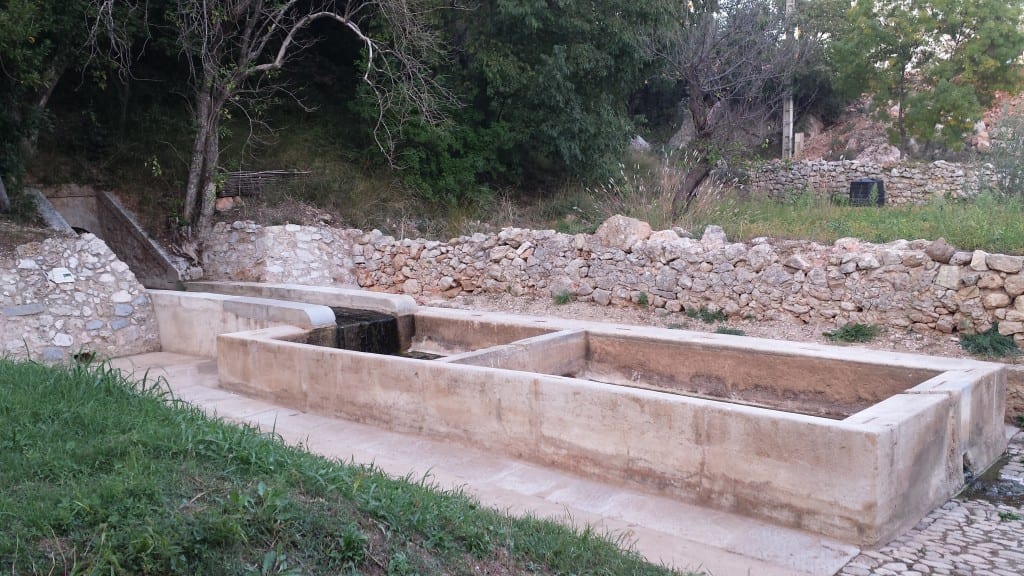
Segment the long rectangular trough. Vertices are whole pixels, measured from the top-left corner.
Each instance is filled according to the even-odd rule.
[[[400,312],[403,349],[441,355],[431,360],[337,349],[309,343],[313,329],[284,324],[216,336],[220,385],[299,409],[369,423],[396,430],[456,440],[604,480],[631,484],[665,495],[753,516],[864,546],[889,541],[953,495],[963,486],[965,466],[979,471],[997,459],[1006,447],[1003,423],[1005,376],[1004,367],[990,363],[663,329],[403,306]],[[298,287],[289,286],[289,300],[309,301]],[[344,290],[335,290],[335,305],[352,304]],[[264,287],[254,293],[266,298],[281,296]],[[358,293],[360,298],[395,298]]]

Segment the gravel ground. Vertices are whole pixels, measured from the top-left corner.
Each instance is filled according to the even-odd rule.
[[[659,327],[678,328],[696,331],[712,332],[722,325],[741,330],[748,336],[790,341],[830,343],[823,333],[838,328],[834,323],[802,324],[774,321],[731,319],[727,322],[705,323],[698,319],[688,317],[683,313],[668,313],[665,309],[644,308],[637,306],[602,306],[587,302],[572,302],[558,306],[552,300],[489,294],[426,301],[421,304],[442,307],[484,310],[536,316],[547,316]],[[883,330],[872,342],[855,345],[866,348],[951,357],[970,357],[959,345],[959,340],[956,336],[929,337],[913,332],[888,328]]]

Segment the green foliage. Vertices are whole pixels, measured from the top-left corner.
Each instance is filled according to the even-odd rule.
[[[8,573],[117,574],[376,574],[471,573],[478,563],[500,563],[512,573],[525,573],[528,566],[539,566],[543,573],[667,575],[672,572],[646,563],[636,554],[619,550],[612,541],[587,529],[577,532],[539,519],[515,519],[485,508],[458,491],[442,491],[422,480],[392,478],[372,467],[340,464],[286,445],[274,434],[209,419],[197,408],[171,398],[157,382],[131,383],[102,365],[55,368],[0,359],[0,517],[0,563]]]
[[[830,47],[830,57],[838,71],[838,84],[849,95],[872,92],[880,115],[885,116],[892,100],[899,106],[894,135],[904,142],[910,134],[924,141],[938,140],[950,147],[958,146],[996,90],[1013,89],[1017,83],[1015,63],[1024,47],[1024,32],[1019,28],[1022,12],[1021,3],[1001,0],[923,0],[912,2],[856,0],[841,19]]]
[[[1002,510],[998,512],[1000,520],[1006,522],[1013,521],[1017,521],[1024,520],[1024,516],[1012,511],[1006,510]]]
[[[981,333],[969,335],[961,335],[960,340],[961,347],[972,355],[991,357],[1003,357],[1016,355],[1021,352],[1012,337],[1003,335],[998,332],[998,323],[994,323],[988,330]]]
[[[833,331],[824,332],[823,335],[833,342],[861,343],[870,342],[881,332],[880,326],[860,323],[848,323]]]
[[[745,332],[741,329],[730,327],[725,325],[721,325],[716,328],[714,332],[720,334],[732,335],[741,336],[745,336]]]
[[[451,112],[451,125],[428,129],[414,126],[400,147],[400,162],[408,172],[407,181],[438,201],[457,201],[465,195],[483,194],[484,187],[538,183],[568,176],[589,181],[605,176],[625,149],[633,124],[627,112],[628,97],[654,68],[641,46],[641,36],[659,21],[663,4],[608,0],[588,3],[512,2],[485,0],[470,10],[441,11],[437,14],[445,34],[451,39],[455,57],[454,65],[439,65],[448,86],[466,105]]]
[[[564,290],[553,295],[553,300],[554,304],[559,305],[564,305],[570,303],[573,299],[573,293],[567,290]]]
[[[721,310],[712,310],[702,305],[699,309],[695,308],[687,308],[685,311],[686,316],[693,319],[698,319],[707,324],[711,324],[727,320],[726,314]]]
[[[636,302],[637,305],[643,308],[647,308],[649,305],[649,295],[645,292],[641,292],[637,295]]]
[[[501,154],[507,151],[511,139],[507,125],[501,121],[487,126],[476,126],[464,119],[464,123],[435,126],[416,122],[405,129],[403,143],[399,146],[398,161],[405,184],[418,192],[425,200],[449,207],[464,202],[478,202],[494,193],[486,183],[508,179],[508,167],[501,163]]]
[[[993,147],[986,160],[992,164],[999,179],[997,186],[998,191],[1005,195],[1016,195],[1020,200],[1024,200],[1024,116],[1021,112],[1004,110],[1001,119],[992,129]]]

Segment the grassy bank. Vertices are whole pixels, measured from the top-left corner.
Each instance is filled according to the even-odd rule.
[[[49,368],[37,364],[0,360],[0,557],[0,571],[11,574],[359,574],[669,574],[589,530],[575,533],[547,521],[511,518],[480,506],[461,493],[440,491],[427,483],[392,479],[369,467],[339,464],[286,445],[272,435],[211,420],[192,407],[173,401],[157,385],[126,382],[119,374],[100,367]]]
[[[883,243],[899,239],[935,239],[942,237],[958,248],[1009,254],[1024,254],[1024,203],[1019,195],[983,194],[970,201],[935,201],[928,204],[912,206],[854,207],[831,203],[825,198],[807,195],[785,202],[765,200],[742,200],[721,192],[718,197],[703,199],[679,224],[697,232],[709,223],[722,226],[731,239],[748,239],[760,236],[779,238],[804,239],[827,243],[843,237],[855,237],[872,242]]]

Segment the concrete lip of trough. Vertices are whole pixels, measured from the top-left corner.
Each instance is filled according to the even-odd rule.
[[[161,332],[176,335],[164,341],[165,351],[198,353],[181,342],[188,331],[215,333],[220,386],[298,409],[407,432],[468,443],[481,448],[688,502],[717,508],[864,546],[882,544],[909,528],[963,487],[965,466],[979,472],[997,459],[1006,447],[1003,420],[1006,371],[1000,364],[664,329],[420,307],[407,298],[354,290],[277,285],[198,283],[189,288],[225,292],[234,296],[154,291]],[[371,308],[398,316],[402,349],[442,354],[434,361],[345,350],[307,344],[311,331],[324,328],[323,306]],[[197,322],[196,311],[214,302],[219,318],[206,311]],[[188,338],[188,342],[210,342],[209,335]],[[295,321],[296,309],[308,321]]]

